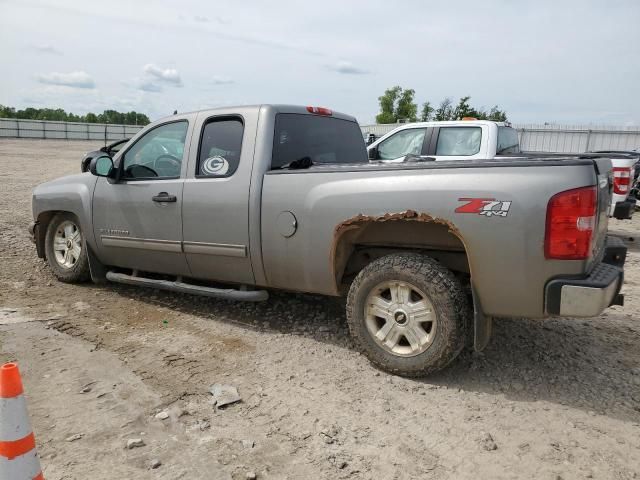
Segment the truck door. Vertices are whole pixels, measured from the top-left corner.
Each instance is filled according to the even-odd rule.
[[[188,171],[183,194],[183,248],[193,276],[199,278],[238,283],[254,284],[254,279],[249,250],[249,191],[258,113],[247,109],[242,116],[233,113],[213,115],[200,113],[197,120],[193,147],[190,153]]]
[[[182,161],[187,158],[188,142],[192,129],[189,120],[184,117],[154,127],[135,140],[121,155],[117,161],[122,177],[117,183],[105,178],[98,178],[93,199],[93,217],[94,231],[101,259],[105,264],[153,272],[181,275],[189,275],[189,270],[182,248],[182,201],[184,180],[182,175],[186,168]]]
[[[400,130],[384,140],[377,145],[377,160],[396,161],[402,161],[406,155],[410,154],[415,155],[425,155],[425,149],[429,144],[429,134],[431,130],[426,127],[420,127],[418,128],[408,128]]]

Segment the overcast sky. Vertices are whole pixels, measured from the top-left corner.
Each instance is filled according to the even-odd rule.
[[[0,104],[18,107],[61,107],[76,114],[107,109],[143,111],[155,119],[173,112],[239,104],[284,103],[325,106],[357,116],[361,124],[372,123],[378,110],[378,97],[391,85],[415,89],[418,103],[470,95],[474,106],[502,106],[512,122],[597,123],[640,126],[640,1],[506,1],[411,1],[389,0],[346,1],[168,0],[0,0]]]

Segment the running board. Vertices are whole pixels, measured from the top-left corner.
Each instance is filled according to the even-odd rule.
[[[107,280],[118,283],[148,287],[157,289],[198,295],[216,298],[239,301],[249,301],[253,302],[264,301],[268,299],[268,292],[265,290],[248,290],[226,289],[207,287],[189,284],[181,281],[176,281],[160,280],[130,275],[109,271],[106,275]]]

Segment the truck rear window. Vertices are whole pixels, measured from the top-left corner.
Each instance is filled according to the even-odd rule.
[[[332,117],[298,114],[277,114],[276,120],[272,161],[271,168],[280,168],[293,162],[307,157],[315,164],[369,163],[361,131],[357,123]]]

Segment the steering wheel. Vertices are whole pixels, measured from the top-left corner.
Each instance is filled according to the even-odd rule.
[[[181,168],[181,160],[174,156],[169,154],[164,154],[159,156],[154,160],[153,164],[153,168],[157,171],[161,171],[169,169],[173,173],[175,168],[179,172]],[[162,164],[164,161],[164,165]]]
[[[125,176],[131,178],[157,177],[158,173],[153,169],[145,165],[139,164],[133,164],[126,168],[125,172]]]

